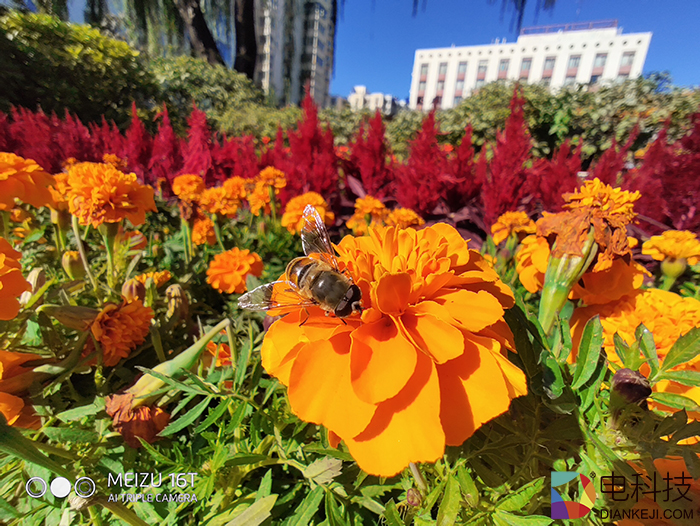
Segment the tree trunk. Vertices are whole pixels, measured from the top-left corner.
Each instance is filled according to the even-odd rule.
[[[235,70],[246,75],[249,79],[253,80],[257,53],[257,42],[255,30],[255,19],[254,0],[235,0],[235,23],[236,45],[236,55],[234,65]]]
[[[195,52],[196,56],[205,60],[212,65],[225,65],[214,38],[207,24],[203,14],[198,0],[175,0],[175,4],[186,26],[190,42]]]

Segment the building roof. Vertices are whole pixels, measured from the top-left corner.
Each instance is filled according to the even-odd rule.
[[[549,25],[526,27],[521,29],[520,35],[527,35],[551,33],[592,30],[599,29],[618,28],[618,20],[614,19],[606,20],[587,22],[581,22]]]

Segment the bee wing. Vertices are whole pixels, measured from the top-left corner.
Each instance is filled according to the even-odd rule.
[[[276,281],[261,286],[241,296],[238,301],[238,306],[246,310],[261,311],[268,311],[276,309],[283,309],[289,307],[304,307],[317,305],[316,302],[301,295],[298,288],[290,282],[286,281]]]
[[[301,231],[301,236],[304,253],[308,256],[315,254],[319,254],[321,260],[331,265],[335,270],[339,271],[337,259],[327,230],[323,220],[313,205],[307,205],[303,213],[304,224]]]

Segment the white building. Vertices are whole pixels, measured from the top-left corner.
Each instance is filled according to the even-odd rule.
[[[368,93],[366,86],[355,86],[352,93],[349,95],[347,100],[352,110],[357,111],[365,109],[374,112],[377,110],[386,115],[394,115],[398,110],[398,102],[394,96],[381,93]]]
[[[451,108],[484,84],[501,79],[544,84],[554,89],[569,85],[608,82],[641,76],[652,34],[651,32],[623,34],[616,20],[523,28],[516,43],[497,42],[488,45],[426,49],[418,49],[415,54],[409,101],[409,108],[429,110],[434,106],[444,109]]]
[[[337,6],[336,0],[256,0],[258,41],[258,54],[255,77],[257,83],[278,102],[286,104],[297,104],[303,99],[305,87],[308,82],[311,95],[319,107],[327,107],[330,103],[329,91],[334,59],[334,41]]]

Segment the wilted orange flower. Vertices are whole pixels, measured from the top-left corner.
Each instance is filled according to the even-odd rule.
[[[329,206],[321,195],[315,192],[308,192],[299,196],[290,199],[286,206],[281,222],[282,226],[286,228],[292,234],[301,232],[305,222],[303,217],[304,211],[307,205],[312,205],[316,210],[327,226],[332,225],[335,218],[334,214],[328,210]]]
[[[231,357],[231,351],[229,346],[225,343],[219,343],[219,344],[210,341],[206,346],[206,350],[210,353],[212,357],[217,356],[216,367],[232,366]]]
[[[685,259],[689,265],[696,265],[700,260],[700,242],[695,234],[689,231],[682,231],[670,230],[664,232],[658,236],[653,236],[647,241],[643,243],[642,252],[645,255],[650,255],[654,260],[661,261],[668,259],[674,260]]]
[[[170,414],[158,407],[142,406],[132,409],[133,394],[120,394],[107,397],[105,407],[107,414],[113,418],[113,428],[121,434],[126,444],[133,448],[142,447],[139,438],[150,444],[158,439],[158,435],[168,424],[170,420]]]
[[[197,245],[207,244],[213,246],[216,242],[216,236],[214,223],[209,217],[201,214],[198,214],[194,222],[194,225],[192,231],[192,241]]]
[[[149,277],[158,289],[170,280],[172,276],[168,270],[163,271],[153,271],[138,275],[134,278],[145,286]]]
[[[484,423],[507,411],[511,400],[527,392],[524,373],[505,358],[505,346],[512,348],[510,332],[502,317],[505,309],[514,305],[512,292],[476,251],[471,251],[455,229],[443,223],[422,230],[389,228],[370,229],[370,237],[344,237],[338,248],[340,264],[351,274],[362,292],[363,315],[341,319],[326,316],[320,307],[295,310],[273,323],[266,335],[261,352],[264,368],[287,386],[292,411],[303,420],[328,427],[333,444],[342,439],[361,468],[372,475],[393,476],[412,462],[433,462],[442,456],[446,445],[460,445]]]
[[[246,180],[237,176],[227,179],[221,187],[211,188],[202,192],[199,204],[203,209],[211,214],[216,214],[232,218],[236,215],[242,199],[246,197]]]
[[[501,215],[491,227],[491,231],[494,243],[497,245],[508,238],[512,233],[534,234],[536,231],[536,226],[533,220],[529,218],[525,212],[519,211],[507,212]]]
[[[182,201],[191,203],[194,202],[198,202],[202,192],[206,189],[204,181],[201,176],[192,174],[186,174],[175,177],[172,184],[173,193]]]
[[[48,206],[52,203],[52,198],[48,188],[53,182],[52,176],[41,168],[35,161],[21,157],[11,153],[0,152],[0,210],[11,210],[15,205],[16,198],[35,207]]]
[[[143,305],[141,301],[137,299],[131,302],[119,304],[107,304],[91,324],[90,327],[92,334],[102,347],[104,365],[108,367],[116,365],[121,359],[129,356],[132,350],[142,343],[149,333],[150,325],[153,315],[152,309]],[[86,348],[86,355],[93,350],[90,339]]]
[[[259,255],[247,249],[242,250],[235,247],[232,249],[216,255],[211,262],[207,271],[207,282],[214,288],[222,292],[230,294],[235,293],[242,293],[246,291],[246,279],[249,274],[257,277],[261,276],[263,269],[263,263]]]
[[[67,195],[70,213],[78,217],[82,225],[91,224],[95,229],[105,222],[114,223],[127,219],[135,226],[145,223],[145,212],[156,211],[153,188],[139,183],[135,174],[126,174],[107,164],[85,162],[74,165],[68,169],[68,183],[69,187]]]
[[[416,213],[413,210],[405,208],[397,208],[390,212],[386,217],[385,221],[387,226],[395,226],[401,229],[416,226],[421,226],[425,224],[425,221]]]
[[[375,228],[384,225],[384,220],[389,212],[383,203],[377,199],[371,196],[357,199],[355,203],[355,214],[346,222],[346,226],[352,230],[354,235],[364,235],[368,233],[368,228],[370,225]]]
[[[700,327],[700,301],[693,298],[684,298],[674,293],[657,289],[637,290],[615,302],[576,309],[571,319],[572,337],[574,348],[571,358],[575,359],[582,332],[587,320],[599,314],[604,334],[604,347],[609,361],[622,365],[614,347],[614,334],[618,333],[622,339],[631,345],[635,340],[635,331],[641,323],[652,333],[659,357],[662,361],[678,338],[695,327]],[[654,390],[672,392],[693,398],[700,405],[700,387],[689,387],[674,383],[660,382],[654,386]],[[700,371],[700,357],[696,357],[693,361],[678,366],[675,370],[693,370]],[[648,375],[645,364],[642,370],[643,374]]]
[[[116,154],[107,153],[102,156],[103,163],[112,165],[118,170],[122,171],[126,171],[128,165],[126,161],[118,157]]]
[[[31,290],[31,286],[23,276],[21,272],[21,265],[19,261],[21,257],[21,253],[13,249],[9,242],[3,238],[0,238],[0,320],[11,320],[19,313],[20,305],[18,298],[23,292]]]

